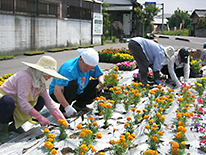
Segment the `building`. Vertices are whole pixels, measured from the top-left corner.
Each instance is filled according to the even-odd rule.
[[[88,45],[91,44],[100,45],[101,43],[102,26],[101,1],[95,0],[0,0],[0,55],[9,54],[9,53],[16,54],[20,53],[21,54],[26,51],[47,49],[50,48],[72,46]]]
[[[192,13],[190,17],[191,19],[192,17],[192,23],[191,23],[193,27],[193,28],[190,35],[192,36],[201,37],[206,37],[206,27],[204,28],[198,28],[198,22],[199,18],[206,18],[206,10],[204,9],[205,10],[201,9],[195,9]]]

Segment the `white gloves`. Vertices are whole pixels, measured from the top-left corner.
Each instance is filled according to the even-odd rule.
[[[70,116],[76,115],[77,111],[70,105],[68,105],[65,109],[66,114],[65,112],[65,115],[68,117],[72,117]]]

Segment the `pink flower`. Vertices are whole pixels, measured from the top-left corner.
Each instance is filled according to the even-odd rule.
[[[200,128],[199,131],[199,132],[203,132],[204,130],[204,128]]]
[[[202,104],[203,103],[203,99],[200,97],[199,96],[198,100],[197,100],[199,104]]]
[[[204,112],[203,108],[200,108],[198,109],[200,113],[204,113]]]

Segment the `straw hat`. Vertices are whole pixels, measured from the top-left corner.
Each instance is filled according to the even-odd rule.
[[[91,66],[94,66],[98,65],[99,60],[99,56],[97,51],[95,49],[91,48],[81,48],[83,49],[78,49],[77,51],[80,55],[85,63]]]
[[[49,56],[42,56],[38,61],[36,64],[29,63],[27,62],[23,62],[22,60],[22,63],[32,68],[36,69],[49,75],[55,78],[61,79],[64,80],[68,80],[67,78],[63,76],[58,73],[57,73],[56,69],[57,71],[57,62],[53,57]]]
[[[157,40],[156,38],[152,40],[157,43],[159,42],[158,39]]]
[[[165,54],[167,57],[168,58],[171,60],[171,57],[174,55],[175,51],[173,47],[172,46],[168,46],[164,48]]]

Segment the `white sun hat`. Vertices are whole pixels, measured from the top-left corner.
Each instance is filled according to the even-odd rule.
[[[25,62],[22,61],[22,63],[32,68],[36,69],[49,75],[55,78],[65,80],[70,80],[68,79],[67,78],[63,76],[58,73],[57,73],[56,69],[57,71],[57,62],[53,57],[49,56],[42,56],[38,61],[36,64]]]
[[[99,61],[99,55],[97,51],[95,49],[91,48],[80,48],[82,49],[77,49],[77,51],[80,55],[85,63],[91,66],[95,66],[98,65]]]
[[[167,57],[168,58],[171,60],[171,58],[174,54],[175,53],[175,49],[171,46],[168,46],[164,48],[165,54]]]

